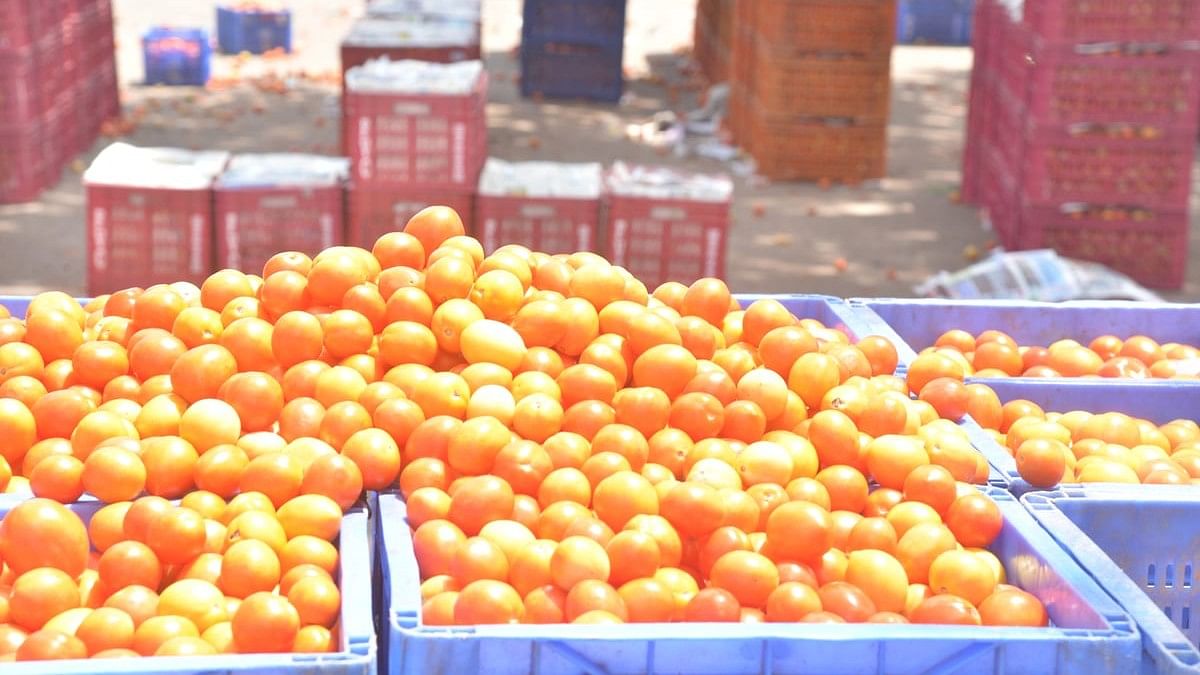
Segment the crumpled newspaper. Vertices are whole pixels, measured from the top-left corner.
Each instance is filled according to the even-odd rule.
[[[348,91],[417,94],[462,95],[471,93],[484,73],[483,63],[477,60],[463,61],[449,64],[412,60],[391,61],[384,56],[349,69],[344,77]]]
[[[1101,264],[1063,258],[1049,248],[1028,251],[1010,252],[998,250],[990,257],[957,272],[939,272],[915,287],[914,291],[921,296],[960,299],[1020,299],[1051,302],[1086,299],[1103,300],[1128,300],[1161,302],[1162,298],[1123,275]]]
[[[524,196],[542,198],[596,199],[600,197],[602,186],[602,166],[598,163],[518,162],[510,162],[494,158],[488,158],[479,180],[479,194],[490,196]]]
[[[349,158],[289,153],[254,153],[234,156],[216,182],[217,188],[244,188],[266,186],[319,186],[338,185],[347,178],[349,171]]]

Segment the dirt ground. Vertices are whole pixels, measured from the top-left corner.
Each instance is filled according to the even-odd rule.
[[[893,96],[887,179],[859,186],[824,189],[812,184],[769,182],[738,178],[728,256],[728,279],[734,291],[824,293],[842,296],[911,296],[912,286],[938,271],[965,267],[969,253],[985,250],[991,239],[974,208],[955,203],[972,51],[967,48],[901,46],[893,51]],[[216,3],[206,0],[115,0],[119,75],[126,114],[137,126],[122,139],[134,144],[249,151],[337,152],[338,89],[321,77],[338,69],[338,44],[354,17],[362,12],[362,0],[292,0],[294,55],[278,59],[214,57],[213,75],[236,83],[220,89],[143,87],[139,35],[152,24],[213,27]],[[484,51],[492,78],[488,114],[490,155],[502,158],[610,162],[614,160],[672,164],[699,171],[727,171],[729,167],[711,159],[673,157],[627,139],[626,128],[664,110],[686,111],[695,104],[695,94],[670,85],[681,81],[691,40],[695,0],[629,0],[626,46],[627,95],[620,105],[529,101],[516,93],[521,0],[484,0]],[[34,203],[0,206],[0,294],[27,294],[46,289],[84,292],[84,201],[80,174],[94,155],[115,138],[103,138],[65,170],[60,182]],[[1200,300],[1200,249],[1195,226],[1187,288],[1168,297],[1181,300]],[[285,75],[287,93],[272,93],[253,85],[254,78],[270,73]]]

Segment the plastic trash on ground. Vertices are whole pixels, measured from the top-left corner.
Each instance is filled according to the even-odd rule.
[[[602,187],[602,166],[598,163],[518,162],[511,162],[489,157],[484,167],[479,184],[479,194],[489,196],[520,196],[544,198],[599,199]]]
[[[470,93],[477,85],[484,71],[482,62],[477,60],[446,64],[423,61],[409,60],[392,61],[386,58],[378,58],[348,70],[345,78],[347,90],[357,92],[376,92],[418,94],[463,95]]]
[[[1067,259],[1048,249],[1017,252],[998,251],[985,260],[953,273],[942,271],[913,288],[921,296],[960,299],[1022,299],[1053,302],[1079,299],[1161,301],[1160,297],[1125,276],[1101,264]]]
[[[230,154],[223,151],[192,151],[183,149],[162,147],[144,148],[122,143],[113,143],[100,152],[83,175],[85,184],[186,190],[201,190],[210,188],[214,178],[221,173],[229,160]]]

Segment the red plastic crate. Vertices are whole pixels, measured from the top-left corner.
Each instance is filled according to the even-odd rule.
[[[651,289],[667,281],[676,281],[687,284],[704,277],[724,278],[730,211],[730,202],[708,202],[656,199],[611,195],[608,200],[606,253],[613,264],[624,267]]]
[[[24,124],[0,128],[0,148],[4,149],[0,154],[0,203],[18,203],[33,200],[46,187],[50,173],[50,163],[56,153],[57,141],[56,134],[46,132],[46,123],[39,119]]]
[[[59,100],[68,84],[67,74],[63,69],[61,62],[63,45],[61,33],[56,27],[39,38],[33,49],[36,76],[41,85],[39,89],[42,108],[47,109],[55,105]]]
[[[1023,193],[1031,203],[1044,204],[1067,202],[1107,202],[1114,200],[1136,203],[1154,203],[1166,208],[1185,208],[1190,195],[1195,136],[1194,130],[1169,131],[1155,140],[1076,137],[1060,132],[1035,130],[1027,140],[1021,180]]]
[[[442,205],[451,207],[460,215],[468,231],[472,231],[471,224],[474,202],[474,190],[442,191],[422,188],[351,185],[347,191],[347,241],[349,245],[371,249],[378,238],[388,232],[402,230],[412,216],[428,206]]]
[[[502,245],[519,244],[535,250],[553,254],[597,250],[598,221],[600,216],[600,199],[574,199],[479,195],[476,199],[476,231],[486,253],[490,254]]]
[[[1079,122],[1102,123],[1131,123],[1168,125],[1193,124],[1200,115],[1200,53],[1194,49],[1139,45],[1064,45],[1047,42],[1028,33],[1027,29],[1012,26],[1006,32],[1000,72],[1005,87],[1026,101],[1029,117],[1043,124],[1055,125]]]
[[[1073,204],[1057,207],[1024,207],[1022,211],[1019,238],[1016,249],[1053,248],[1063,256],[1102,263],[1129,276],[1143,285],[1155,288],[1176,289],[1182,287],[1187,266],[1189,218],[1186,209],[1158,211],[1150,208]]]
[[[351,175],[357,184],[420,187],[447,190],[472,190],[487,155],[487,128],[484,112],[487,95],[487,77],[484,73],[471,94],[461,96],[422,94],[400,94],[347,91],[344,100],[343,140],[351,161]]]
[[[42,82],[37,76],[37,70],[30,49],[0,49],[0,128],[38,119],[46,108],[42,91]]]
[[[1020,222],[1020,215],[1017,182],[999,150],[990,141],[983,141],[980,153],[980,203],[986,219],[999,242],[1007,248],[1015,246],[1017,241]]]
[[[30,3],[24,0],[0,0],[0,49],[17,49],[28,46],[33,40],[35,34],[32,29],[30,13]]]
[[[135,286],[146,287],[154,284],[188,280],[199,285],[212,270],[213,255],[212,234],[212,189],[183,190],[99,185],[86,185],[87,218],[87,293],[95,295]]]
[[[1039,34],[1048,39],[1074,42],[1119,41],[1145,41],[1160,42],[1193,40],[1200,36],[1200,3],[1196,0],[1032,0],[1024,3],[1024,20]]]
[[[312,256],[324,249],[340,244],[345,240],[343,212],[344,190],[340,185],[315,187],[273,187],[228,189],[218,186],[215,190],[215,227],[217,235],[217,267],[241,269],[249,273],[260,273],[269,258],[280,251],[299,251]]]

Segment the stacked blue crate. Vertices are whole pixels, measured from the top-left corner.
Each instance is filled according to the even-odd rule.
[[[291,53],[291,12],[283,8],[279,10],[245,9],[218,6],[217,11],[217,39],[219,51],[226,54],[236,54],[244,52],[255,54],[261,54],[278,48]]]
[[[181,86],[203,86],[209,78],[211,59],[211,48],[208,31],[198,28],[174,28],[159,27],[148,30],[142,37],[145,71],[144,84],[159,84]]]
[[[897,4],[897,43],[912,44],[971,45],[972,29],[975,0],[899,0]]]
[[[622,65],[625,19],[625,0],[526,0],[524,7],[521,52],[521,90],[523,97],[542,96],[552,98],[579,98],[614,102],[620,99],[623,89]]]

